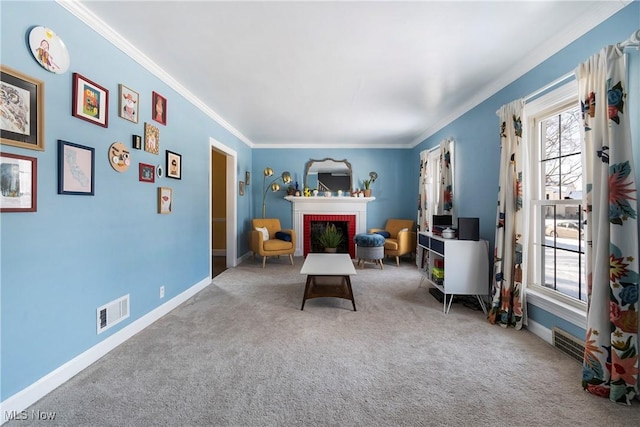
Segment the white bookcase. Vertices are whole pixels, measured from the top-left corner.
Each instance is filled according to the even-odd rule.
[[[446,239],[424,232],[418,232],[418,266],[423,275],[422,280],[427,282],[432,286],[440,290],[444,295],[443,311],[448,314],[454,295],[476,295],[483,312],[488,313],[482,296],[487,296],[489,292],[489,246],[486,240],[473,241],[469,240]],[[440,282],[431,276],[436,260],[444,260],[444,277]]]

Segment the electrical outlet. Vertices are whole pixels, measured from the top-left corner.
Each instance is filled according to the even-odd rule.
[[[160,298],[164,298],[165,290],[164,286],[161,286],[160,289]]]

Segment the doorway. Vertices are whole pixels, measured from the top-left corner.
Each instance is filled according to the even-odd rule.
[[[226,268],[235,267],[237,263],[236,225],[237,221],[237,202],[235,190],[235,183],[237,179],[237,153],[230,148],[210,138],[210,214],[210,246],[211,252],[210,277],[214,277]]]

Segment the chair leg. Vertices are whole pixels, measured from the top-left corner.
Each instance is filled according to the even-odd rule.
[[[291,265],[294,265],[293,256],[293,254],[289,254],[289,258],[290,258]]]
[[[396,262],[398,268],[399,266],[399,256],[394,257],[396,258]]]
[[[265,268],[266,260],[267,257],[265,256],[263,256],[262,264],[262,268]]]

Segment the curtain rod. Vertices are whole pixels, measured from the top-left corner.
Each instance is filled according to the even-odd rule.
[[[631,35],[628,39],[622,42],[618,43],[617,42],[617,47],[621,49],[623,49],[627,47],[636,47],[636,48],[640,47],[640,29],[631,34]]]
[[[541,94],[547,91],[569,79],[574,77],[575,73],[572,71],[558,78],[541,88],[523,97],[525,103],[536,97]]]

